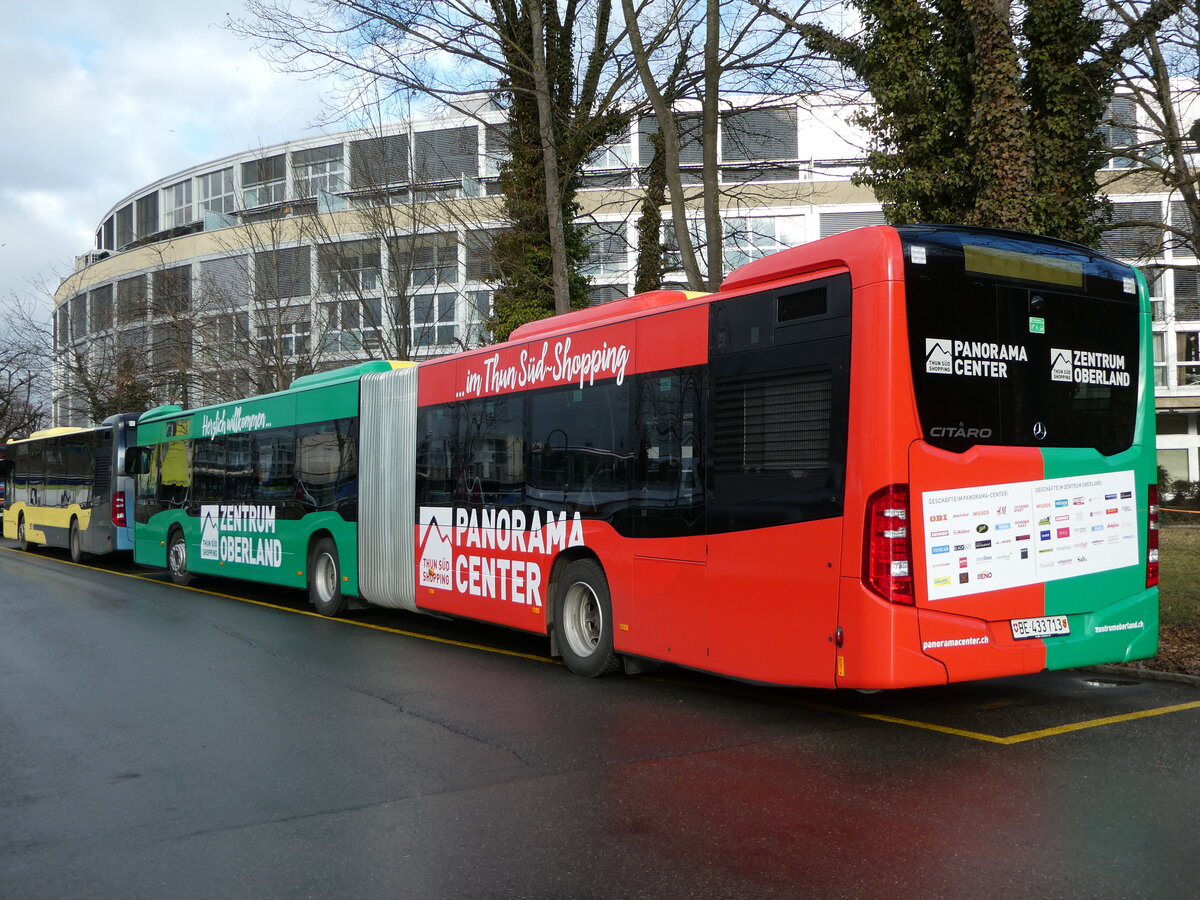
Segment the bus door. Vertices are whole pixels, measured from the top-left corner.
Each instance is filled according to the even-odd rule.
[[[686,665],[707,666],[711,623],[706,596],[707,537],[705,533],[702,410],[704,368],[692,365],[638,376],[634,404],[637,445],[631,482],[635,624],[629,636],[634,652]]]
[[[1135,428],[1139,358],[1137,295],[1125,285],[1088,278],[1089,297],[1081,275],[1077,285],[1023,284],[1017,278],[939,277],[910,279],[907,291],[910,351],[921,434],[909,451],[915,591],[923,651],[944,663],[951,681],[1047,668],[1046,634],[1065,638],[1072,633],[1068,616],[1100,608],[1108,583],[1102,574],[1088,583],[1078,578],[1138,563],[1137,486],[1130,450]]]
[[[851,279],[842,272],[712,304],[707,422],[709,452],[706,518],[709,535],[708,599],[714,624],[711,642],[717,667],[737,677],[788,684],[832,685],[835,665],[840,553],[842,545],[849,397]]]

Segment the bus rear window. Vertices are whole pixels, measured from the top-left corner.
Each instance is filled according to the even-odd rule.
[[[1140,358],[1138,305],[1132,270],[1072,245],[1025,245],[1009,237],[956,233],[953,243],[920,231],[905,235],[907,316],[915,394],[924,437],[933,445],[959,453],[977,444],[1020,446],[1092,447],[1108,456],[1130,447],[1134,437]],[[985,246],[969,246],[973,237]]]

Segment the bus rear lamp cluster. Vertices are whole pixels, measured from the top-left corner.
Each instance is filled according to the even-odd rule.
[[[909,529],[909,489],[907,484],[892,484],[874,493],[868,501],[865,518],[864,557],[863,580],[867,587],[890,602],[911,605],[915,603],[912,568],[911,536]]]
[[[113,493],[112,502],[112,523],[118,527],[127,527],[126,502],[124,491],[119,490]]]
[[[1146,579],[1146,588],[1159,585],[1159,538],[1160,514],[1158,488],[1156,484],[1151,484],[1148,489],[1148,493]]]

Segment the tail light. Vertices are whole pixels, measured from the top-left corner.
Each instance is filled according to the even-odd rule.
[[[912,567],[911,539],[909,529],[909,490],[906,484],[893,484],[878,491],[868,500],[865,523],[863,582],[872,590],[888,601],[910,605],[915,603]]]
[[[1159,584],[1159,533],[1160,517],[1158,487],[1152,484],[1148,489],[1148,517],[1146,571],[1146,587],[1150,588]]]
[[[124,491],[118,490],[113,494],[112,503],[112,521],[115,526],[122,527],[127,527],[126,500]]]

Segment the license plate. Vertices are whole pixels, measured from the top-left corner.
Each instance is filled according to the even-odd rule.
[[[1068,618],[1060,615],[1056,616],[1011,620],[1011,627],[1013,638],[1017,640],[1045,637],[1067,635],[1071,633]]]

